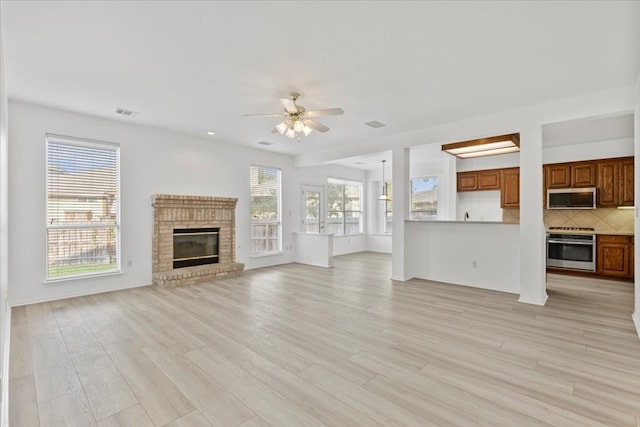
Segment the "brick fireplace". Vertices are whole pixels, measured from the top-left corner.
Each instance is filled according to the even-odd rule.
[[[235,207],[237,202],[236,198],[166,195],[157,194],[153,196],[154,220],[153,249],[153,260],[152,267],[154,284],[160,287],[172,287],[188,285],[224,278],[239,276],[243,274],[244,264],[235,262],[236,251],[235,236]],[[217,229],[217,263],[174,268],[175,263],[174,250],[174,234],[190,230],[199,231],[205,229]]]

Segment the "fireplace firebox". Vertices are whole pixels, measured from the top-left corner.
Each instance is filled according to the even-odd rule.
[[[190,228],[186,229],[173,229],[173,269],[219,263],[218,248],[219,228]]]

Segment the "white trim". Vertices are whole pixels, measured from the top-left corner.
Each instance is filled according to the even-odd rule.
[[[639,340],[640,338],[640,312],[638,311],[637,311],[632,314],[632,319],[634,323]]]
[[[8,305],[11,307],[16,307],[39,303],[48,302],[71,298],[86,296],[122,290],[141,287],[150,286],[154,285],[147,283],[142,284],[125,285],[120,287],[115,288],[111,287],[109,288],[95,289],[89,292],[74,292],[67,294],[53,297],[49,298],[31,299],[20,300],[14,301],[9,301]]]
[[[544,306],[548,300],[548,296],[545,292],[543,299],[541,300],[536,300],[528,299],[520,297],[518,300],[519,303],[524,303],[533,305]]]
[[[10,347],[11,329],[11,308],[7,303],[6,314],[6,320],[3,331],[5,338],[3,353],[2,368],[2,378],[1,397],[0,418],[2,427],[9,427],[9,409],[8,405],[9,397],[9,383],[10,379],[9,374]]]

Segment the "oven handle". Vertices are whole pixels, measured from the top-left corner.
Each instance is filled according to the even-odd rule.
[[[594,243],[593,241],[589,242],[578,241],[554,240],[549,240],[547,241],[548,243],[561,244],[582,245],[593,245]]]

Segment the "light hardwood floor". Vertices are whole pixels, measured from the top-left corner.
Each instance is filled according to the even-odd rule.
[[[12,316],[10,383],[10,426],[171,426],[350,426],[405,425],[525,426],[534,425],[577,426],[640,426],[640,342],[632,324],[632,284],[549,275],[549,301],[545,307],[519,304],[515,295],[418,280],[391,282],[389,255],[365,253],[336,257],[333,270],[293,264],[249,271],[243,277],[170,290],[147,287],[14,308]]]

